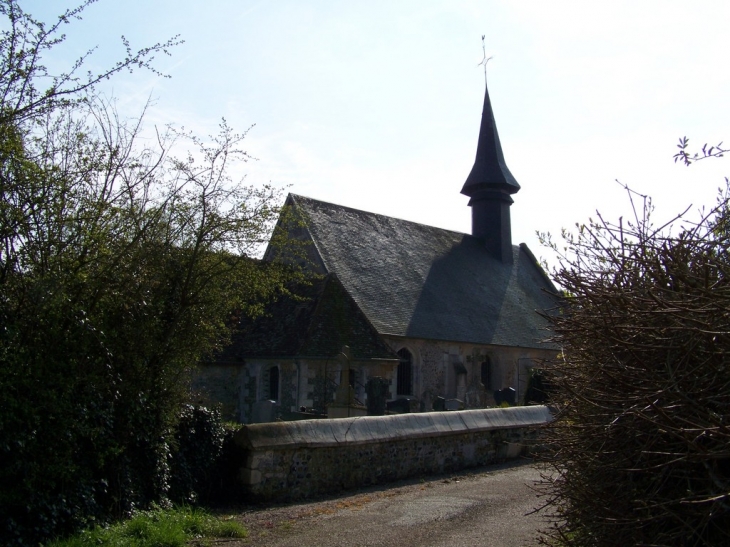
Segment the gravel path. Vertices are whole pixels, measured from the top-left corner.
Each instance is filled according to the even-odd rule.
[[[535,544],[539,528],[548,526],[544,514],[530,514],[541,502],[532,486],[541,478],[539,469],[527,461],[485,467],[447,476],[435,476],[374,487],[314,501],[263,508],[244,508],[234,517],[248,527],[250,534],[246,540],[220,540],[217,544],[233,547],[255,546],[278,547],[353,547],[385,546],[410,547],[470,547],[479,546],[522,547]]]

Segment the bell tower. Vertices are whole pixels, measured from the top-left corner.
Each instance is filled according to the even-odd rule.
[[[485,95],[475,162],[461,192],[471,198],[468,204],[472,209],[472,235],[484,240],[485,246],[494,257],[505,263],[512,263],[512,253],[510,207],[513,202],[511,195],[519,191],[520,187],[505,163],[488,91],[485,85]]]

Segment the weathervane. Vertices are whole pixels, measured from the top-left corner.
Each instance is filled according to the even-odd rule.
[[[485,36],[486,35],[481,35],[483,50],[483,57],[482,61],[476,66],[480,66],[483,65],[484,67],[485,87],[487,84],[487,75],[486,77],[487,65],[488,61],[492,59],[493,55],[488,58],[486,57]]]

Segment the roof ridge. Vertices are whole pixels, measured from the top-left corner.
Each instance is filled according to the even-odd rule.
[[[342,209],[374,216],[398,221],[418,226],[420,226],[466,236],[475,237],[468,233],[441,227],[435,226],[384,214],[355,208],[350,206],[343,205],[296,194],[290,193],[293,199],[304,199]]]

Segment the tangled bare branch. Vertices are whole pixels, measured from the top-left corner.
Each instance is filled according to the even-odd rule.
[[[651,206],[646,199],[631,222],[610,223],[602,218],[567,236],[567,248],[554,275],[565,291],[559,314],[551,316],[556,341],[563,347],[561,359],[547,368],[551,383],[556,389],[558,416],[546,432],[547,458],[554,471],[546,479],[548,502],[556,519],[545,543],[575,546],[628,545],[726,545],[730,543],[730,310],[730,238],[727,190],[715,209],[697,223],[688,223],[680,217],[673,223],[656,229],[650,221]]]

